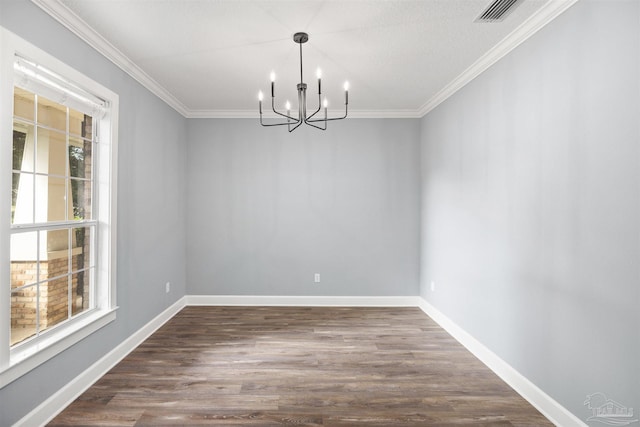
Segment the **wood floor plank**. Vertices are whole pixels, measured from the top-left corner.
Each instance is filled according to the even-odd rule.
[[[417,308],[287,307],[187,307],[162,327],[55,418],[49,426],[91,425],[140,426],[195,425],[224,426],[492,426],[548,426],[552,424],[428,317]]]

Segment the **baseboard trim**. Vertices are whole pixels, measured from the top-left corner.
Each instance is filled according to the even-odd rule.
[[[188,295],[186,298],[186,305],[195,306],[313,306],[352,306],[356,307],[360,306],[369,307],[416,307],[419,303],[421,297],[411,296],[255,296],[233,295],[222,295],[218,296],[210,295]]]
[[[557,426],[568,427],[588,427],[587,425],[516,370],[445,315],[422,298],[420,298],[419,306],[422,310],[426,314],[437,323],[497,375],[553,423]]]
[[[181,310],[185,305],[185,297],[182,297],[111,351],[34,409],[17,422],[13,427],[44,425],[50,421],[92,385],[165,323]]]
[[[517,392],[557,426],[570,427],[588,427],[585,423],[561,405],[441,312],[419,296],[253,296],[231,295],[214,296],[206,295],[187,295],[178,300],[86,370],[16,423],[14,427],[45,425],[159,328],[186,306],[328,306],[379,307],[418,307],[444,329]]]

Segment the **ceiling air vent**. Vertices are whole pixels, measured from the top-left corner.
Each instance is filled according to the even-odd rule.
[[[511,12],[520,1],[521,0],[494,0],[478,17],[474,22],[499,22],[503,20],[509,12]]]

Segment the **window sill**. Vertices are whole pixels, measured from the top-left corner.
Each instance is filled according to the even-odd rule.
[[[20,377],[83,339],[94,332],[115,320],[117,307],[113,309],[97,311],[89,314],[85,317],[69,324],[57,330],[52,331],[31,345],[27,345],[23,348],[18,348],[12,351],[10,366],[0,373],[0,389],[4,387]]]

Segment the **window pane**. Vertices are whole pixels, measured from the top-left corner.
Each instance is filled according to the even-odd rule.
[[[66,166],[67,162],[66,155],[66,134],[39,127],[37,128],[36,159],[36,172],[44,174],[67,176],[67,171]]]
[[[70,176],[80,178],[85,178],[90,179],[92,175],[91,172],[91,162],[92,144],[90,141],[79,138],[70,138],[69,143],[69,156]]]
[[[68,181],[63,178],[44,176],[36,176],[36,215],[35,222],[62,221],[66,220],[66,211],[71,210],[71,206],[67,204],[65,196],[65,186]]]
[[[78,227],[71,230],[73,234],[72,250],[74,259],[73,270],[76,271],[85,269],[94,266],[91,257],[91,243],[92,227]]]
[[[37,119],[37,123],[41,125],[66,132],[67,126],[67,108],[64,106],[40,96],[38,98]]]
[[[35,160],[34,157],[34,126],[18,122],[14,122],[13,129],[13,151],[12,170],[21,171],[33,172]]]
[[[34,94],[18,87],[14,87],[14,116],[29,120],[34,120]]]
[[[68,319],[69,315],[68,311],[70,276],[64,276],[40,284],[40,332],[45,330]]]
[[[93,119],[91,116],[85,115],[84,118],[83,128],[82,131],[81,136],[87,139],[92,140],[93,140]]]
[[[34,181],[35,175],[28,173],[12,173],[12,224],[28,224],[33,223],[33,201]]]
[[[72,274],[72,293],[71,297],[72,303],[72,315],[78,314],[90,308],[90,280],[91,270],[87,270]]]
[[[11,293],[11,323],[10,346],[23,341],[28,338],[35,335],[37,331],[36,309],[37,303],[37,285],[36,285]]]
[[[73,218],[69,219],[81,220],[86,219],[91,219],[91,181],[85,180],[71,179],[71,190],[73,205]]]
[[[41,263],[40,267],[41,273],[41,281],[46,279],[68,274],[72,271],[69,270],[69,236],[72,229],[63,229],[59,230],[40,231],[41,247],[46,248],[46,255],[41,257]],[[43,278],[43,270],[46,269],[47,276]]]
[[[13,140],[13,149],[12,170],[20,170],[33,171],[33,159],[31,155],[26,160],[24,157],[27,133],[27,129],[33,127],[19,125],[14,123]],[[26,165],[23,165],[23,161],[25,161]],[[21,128],[18,130],[15,128]]]
[[[69,108],[69,134],[75,135],[89,139],[93,138],[92,137],[92,117],[85,114]]]
[[[37,275],[37,244],[38,232],[19,233],[11,235],[10,244],[10,259],[11,281],[11,289],[36,283],[38,278]]]

